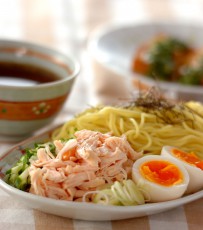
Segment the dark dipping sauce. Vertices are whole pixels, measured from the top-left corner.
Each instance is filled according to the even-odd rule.
[[[53,82],[59,80],[60,78],[57,74],[47,69],[42,67],[24,63],[4,62],[0,61],[0,85],[25,86],[31,86],[40,84]]]

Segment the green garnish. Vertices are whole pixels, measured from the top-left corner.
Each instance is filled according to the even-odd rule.
[[[171,80],[171,79],[174,75],[174,71],[177,67],[176,66],[176,62],[175,58],[174,58],[177,53],[179,54],[183,54],[189,50],[189,48],[186,44],[179,40],[174,38],[166,38],[166,39],[159,41],[155,43],[154,44],[149,51],[149,64],[150,66],[149,71],[149,75],[154,78],[165,80]]]
[[[39,148],[43,148],[48,144],[49,146],[49,148],[53,155],[55,155],[55,147],[53,143],[47,143],[45,144],[36,144],[35,143],[34,148],[28,149],[26,149],[26,152],[13,167],[6,172],[5,181],[12,186],[21,190],[25,191],[30,188],[30,181],[29,174],[28,170],[30,165],[30,160],[31,158],[36,156],[37,155],[37,151]]]
[[[93,202],[98,204],[113,205],[128,206],[144,204],[145,202],[144,196],[137,185],[131,180],[130,179],[128,180],[124,180],[123,182],[119,182],[117,181],[108,189],[106,189],[99,191],[98,192],[95,196]]]

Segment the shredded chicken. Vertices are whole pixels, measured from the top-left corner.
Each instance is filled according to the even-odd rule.
[[[29,170],[31,182],[30,192],[41,196],[64,200],[75,201],[81,201],[86,192],[93,191],[104,185],[111,184],[115,181],[121,181],[130,177],[131,174],[129,168],[131,168],[134,161],[142,156],[142,154],[135,152],[127,141],[125,137],[115,137],[108,134],[104,134],[88,130],[82,130],[75,133],[75,139],[71,139],[65,143],[59,140],[53,142],[56,148],[56,158],[47,147],[39,149],[37,153],[37,160],[33,160]]]

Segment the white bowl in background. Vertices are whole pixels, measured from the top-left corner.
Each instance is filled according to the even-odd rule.
[[[182,23],[156,22],[150,23],[145,23],[126,25],[121,25],[105,26],[95,31],[89,43],[88,49],[93,61],[94,65],[100,66],[104,70],[103,72],[107,71],[110,79],[112,73],[114,75],[122,76],[126,85],[122,86],[128,88],[128,90],[141,89],[148,89],[152,86],[156,86],[162,89],[166,95],[173,97],[174,99],[203,101],[203,86],[191,86],[175,83],[154,80],[151,78],[133,72],[131,69],[132,62],[138,47],[160,33],[165,33],[188,43],[188,42],[195,48],[203,48],[203,25],[198,25]],[[101,82],[102,74],[97,72],[98,68],[92,68],[96,70],[94,74],[95,78],[101,78],[97,80]]]

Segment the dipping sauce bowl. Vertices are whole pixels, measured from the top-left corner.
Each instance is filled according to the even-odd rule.
[[[29,136],[35,131],[47,125],[53,121],[62,108],[70,93],[75,79],[79,73],[80,69],[79,65],[76,60],[72,57],[46,47],[35,44],[25,42],[8,40],[0,40],[0,135],[7,136],[14,138],[21,139],[25,136]]]

